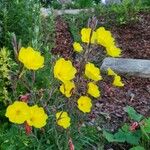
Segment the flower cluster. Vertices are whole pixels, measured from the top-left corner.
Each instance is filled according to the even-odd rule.
[[[8,106],[6,112],[5,116],[8,117],[9,121],[10,121],[17,124],[24,124],[22,123],[27,122],[29,126],[32,126],[36,128],[40,128],[45,126],[46,125],[46,121],[48,117],[43,108],[42,107],[38,107],[37,105],[32,106],[28,106],[27,103],[19,101],[15,101],[14,103]]]
[[[86,43],[97,44],[101,45],[106,48],[107,55],[111,56],[112,57],[120,57],[121,53],[121,49],[117,47],[116,48],[115,41],[115,40],[112,35],[110,31],[107,30],[103,27],[99,27],[96,31],[92,31],[92,29],[90,28],[83,28],[81,31],[81,38],[82,42]],[[84,50],[83,49],[79,42],[78,44],[77,42],[76,44],[76,41],[73,45],[74,49],[74,51],[80,52]]]
[[[67,97],[70,97],[72,93],[72,91],[75,87],[75,85],[73,81],[72,81],[75,77],[75,75],[77,71],[75,67],[73,67],[72,62],[69,60],[65,60],[64,58],[60,58],[55,64],[54,69],[54,77],[58,79],[62,82],[62,85],[60,86],[60,90],[62,94],[63,94]]]
[[[92,63],[87,61],[87,59],[84,64],[83,62],[84,67],[81,74],[80,70],[78,73],[77,71],[70,60],[66,60],[63,58],[59,58],[56,62],[54,66],[54,77],[61,81],[60,90],[60,92],[68,98],[70,98],[74,92],[75,95],[77,91],[78,92],[80,92],[75,88],[79,88],[78,87],[74,81],[73,81],[76,76],[77,72],[78,74],[77,77],[78,79],[78,75],[86,78],[87,84],[87,91],[84,92],[87,93],[83,95],[79,93],[78,93],[76,98],[77,98],[77,106],[80,111],[84,113],[88,113],[91,111],[92,105],[92,98],[89,97],[97,98],[101,95],[98,85],[97,87],[97,82],[101,80],[102,80],[100,69],[97,67]],[[115,46],[115,40],[112,36],[111,32],[106,30],[104,27],[101,27],[94,31],[90,28],[83,28],[81,31],[81,39],[83,43],[89,44],[89,43],[93,44],[97,44],[101,45],[106,48],[106,51],[109,56],[115,57],[119,57],[121,53],[121,50]],[[63,111],[61,111],[56,114],[57,124],[62,127],[66,129],[70,126],[70,117],[69,117],[67,112]],[[109,68],[108,71],[108,75],[114,77],[113,85],[118,86],[120,87],[125,85],[121,82],[121,77],[114,72],[114,71]],[[84,50],[81,44],[77,42],[74,42],[73,45],[74,51],[78,53],[83,52]],[[85,52],[84,55],[83,60],[85,57]],[[80,82],[79,79],[78,82]],[[77,96],[80,95],[79,97]]]

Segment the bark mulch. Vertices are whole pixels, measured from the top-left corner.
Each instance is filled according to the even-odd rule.
[[[115,130],[125,122],[128,120],[127,114],[124,112],[123,108],[128,105],[129,105],[135,108],[135,110],[147,117],[150,116],[150,79],[146,79],[137,77],[131,77],[124,76],[122,79],[125,85],[124,87],[120,88],[113,87],[111,84],[110,79],[107,79],[103,81],[100,81],[101,95],[99,99],[94,101],[95,105],[92,112],[89,116],[90,119],[93,118],[97,120],[101,118],[101,116],[105,116],[106,121],[103,126],[110,129],[113,131]],[[150,59],[150,23],[149,25],[150,19],[150,14],[146,13],[142,13],[138,15],[139,19],[138,23],[124,25],[117,27],[113,26],[113,34],[114,34],[119,47],[122,49],[122,57],[127,58],[131,58]],[[72,39],[68,30],[69,29],[67,25],[62,19],[58,18],[56,22],[56,46],[53,50],[53,53],[61,55],[69,58],[72,54]]]
[[[118,27],[113,27],[113,34],[114,34],[117,41],[119,47],[123,50],[122,57],[127,58],[135,58],[150,59],[150,13],[146,12],[148,13],[144,12],[146,13],[140,13],[137,17],[139,18],[137,22],[133,24],[133,23],[125,25]]]

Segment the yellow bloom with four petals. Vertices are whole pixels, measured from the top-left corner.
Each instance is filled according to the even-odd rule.
[[[94,30],[93,33],[91,28],[83,28],[81,31],[81,38],[82,42],[87,43],[92,43],[92,44],[96,42],[97,36],[96,32]],[[92,31],[92,36],[91,34]],[[90,40],[90,38],[91,38],[91,39]]]
[[[30,113],[29,115],[29,107],[25,102],[15,101],[15,102],[7,107],[5,116],[9,118],[9,121],[13,123],[20,124],[24,123],[29,117]]]
[[[100,96],[100,92],[98,87],[94,82],[90,82],[89,84],[88,82],[88,94],[89,94],[94,97],[97,98]]]
[[[37,70],[43,67],[44,65],[44,58],[45,57],[41,56],[40,52],[34,50],[34,49],[30,47],[26,48],[22,47],[19,52],[18,58],[20,62],[22,62],[27,69],[32,70]]]
[[[74,51],[79,52],[79,53],[83,51],[83,47],[79,44],[81,43],[74,42],[73,45]]]
[[[48,117],[43,108],[41,107],[37,107],[39,106],[35,105],[29,108],[31,109],[29,111],[30,115],[28,119],[27,120],[28,125],[33,126],[36,128],[41,128],[45,126],[46,125],[46,121]]]
[[[85,96],[81,96],[78,100],[78,102],[77,100],[79,110],[80,110],[85,113],[89,113],[91,110],[92,105],[91,100],[89,97]]]
[[[65,60],[64,58],[60,58],[60,59],[56,61],[54,68],[54,77],[62,81],[63,82],[69,81],[73,79],[74,78],[77,71],[76,68],[74,68],[71,61],[69,60]]]
[[[113,37],[112,36],[111,32],[107,30],[103,27],[99,27],[96,31],[97,37],[97,43],[105,47],[110,47],[110,46],[115,44],[115,41]]]
[[[72,92],[72,91],[75,87],[75,85],[73,81],[68,81],[64,83],[60,86],[60,89],[61,93],[65,95],[65,96],[69,98],[70,96],[71,98]]]
[[[89,62],[89,64],[88,62],[85,66],[85,73],[86,77],[95,81],[97,81],[102,80],[102,76],[100,74],[100,69],[95,66],[94,64]]]
[[[67,112],[61,111],[59,112],[57,112],[56,115],[56,120],[58,125],[66,129],[70,126],[71,123],[69,122],[71,121],[70,117],[69,117]]]

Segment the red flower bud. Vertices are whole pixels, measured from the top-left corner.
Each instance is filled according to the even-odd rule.
[[[74,150],[74,145],[71,138],[69,140],[69,150]]]
[[[26,102],[27,104],[30,94],[26,93],[28,94],[22,95],[21,94],[20,99],[22,102]]]
[[[135,131],[139,126],[139,123],[137,122],[133,122],[131,125],[129,130],[131,131]]]
[[[29,123],[25,122],[25,130],[27,135],[30,135],[32,131],[32,127],[27,124]]]

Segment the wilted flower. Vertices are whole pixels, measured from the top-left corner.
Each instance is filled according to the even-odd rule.
[[[40,52],[36,51],[32,48],[30,47],[26,48],[22,47],[19,52],[18,58],[20,62],[22,62],[27,69],[32,70],[36,70],[42,68],[44,65],[44,58],[45,57],[41,56]]]
[[[89,94],[94,97],[97,98],[100,96],[100,92],[97,85],[93,82],[89,82],[91,83],[88,83],[88,94]]]
[[[62,81],[63,82],[69,81],[73,79],[74,78],[77,71],[76,72],[76,68],[74,68],[71,61],[69,60],[65,60],[64,58],[60,58],[60,59],[56,61],[56,63],[54,67],[54,77]]]
[[[79,52],[79,53],[83,51],[83,47],[79,44],[81,43],[74,42],[73,45],[74,51]]]
[[[72,91],[75,87],[75,85],[73,81],[68,81],[64,83],[60,86],[60,89],[61,93],[65,95],[65,96],[69,98],[72,94]]]
[[[83,28],[81,31],[81,38],[82,42],[87,43],[92,43],[92,44],[96,42],[96,36],[97,36],[95,31],[93,31],[93,33],[91,28]],[[92,36],[91,34],[92,31]],[[90,38],[91,38],[91,39],[90,40]]]
[[[48,117],[46,113],[45,113],[43,108],[41,107],[37,107],[39,106],[35,105],[29,108],[31,109],[29,110],[30,114],[29,118],[27,120],[28,125],[30,126],[34,126],[36,128],[41,128],[45,126],[46,125],[46,121]]]
[[[83,111],[81,112],[87,113],[91,111],[92,103],[91,104],[91,99],[89,97],[85,96],[81,96],[78,100],[78,102],[77,100],[79,110]]]
[[[70,117],[69,117],[67,112],[63,111],[58,112],[56,114],[57,123],[60,127],[61,126],[66,129],[67,128],[70,126],[70,121],[71,121]]]
[[[93,63],[87,63],[85,66],[85,73],[86,77],[95,81],[97,81],[102,80],[102,76],[100,74],[100,69],[96,67],[95,66]]]
[[[21,124],[25,122],[29,117],[29,106],[24,102],[16,101],[11,105],[10,105],[7,107],[5,116],[9,118],[9,121],[13,122],[11,123]]]

